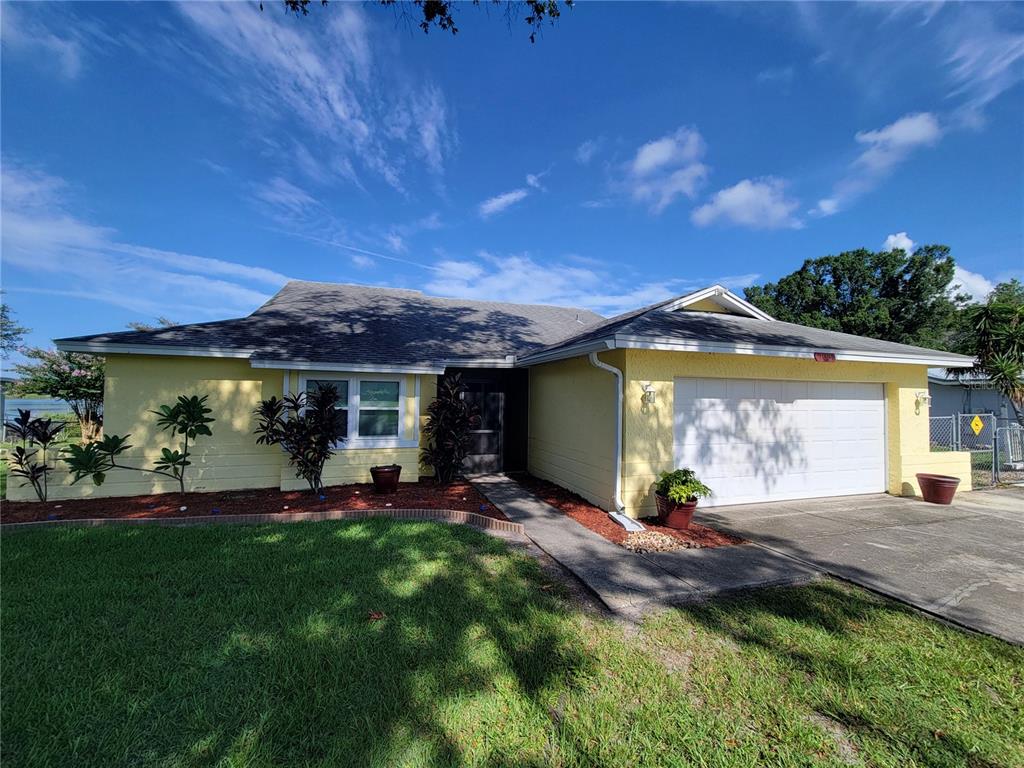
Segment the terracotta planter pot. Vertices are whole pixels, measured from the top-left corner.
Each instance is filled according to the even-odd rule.
[[[690,501],[679,504],[657,492],[655,496],[659,519],[662,525],[675,529],[683,530],[688,528],[698,503],[697,500]]]
[[[951,504],[956,490],[960,482],[959,478],[948,476],[926,473],[917,473],[916,477],[920,486],[923,499],[927,502],[945,505]]]
[[[373,481],[375,492],[383,494],[394,493],[398,492],[398,486],[401,470],[401,466],[396,464],[391,465],[373,466],[370,470]]]

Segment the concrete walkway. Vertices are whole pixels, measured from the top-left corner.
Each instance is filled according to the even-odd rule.
[[[634,620],[648,610],[696,600],[722,592],[773,585],[791,585],[805,583],[819,577],[820,571],[777,552],[750,544],[709,549],[681,549],[670,552],[638,555],[610,542],[534,496],[517,483],[503,475],[485,475],[472,478],[473,485],[510,519],[525,526],[527,536],[549,555],[571,571],[596,593],[611,610]]]

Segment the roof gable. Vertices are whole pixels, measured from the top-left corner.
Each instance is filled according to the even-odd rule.
[[[724,287],[716,284],[704,289],[671,300],[660,307],[662,311],[672,312],[683,311],[699,311],[733,315],[767,321],[775,320],[771,316]]]

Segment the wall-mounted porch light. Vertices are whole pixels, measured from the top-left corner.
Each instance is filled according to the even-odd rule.
[[[656,402],[656,392],[655,387],[651,384],[642,384],[643,393],[642,400],[644,404],[651,405]]]
[[[931,397],[927,391],[919,391],[915,393],[915,413],[919,414],[922,407],[926,407],[930,405]]]

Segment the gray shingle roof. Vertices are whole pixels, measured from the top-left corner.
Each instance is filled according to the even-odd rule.
[[[128,331],[60,339],[57,344],[158,345],[163,347],[208,348],[251,353],[252,358],[304,362],[412,365],[475,359],[498,359],[548,346],[604,319],[589,310],[545,305],[518,304],[433,297],[417,291],[344,284],[293,281],[248,317],[143,331]]]
[[[795,347],[825,352],[857,352],[869,354],[939,357],[971,363],[970,358],[950,353],[843,333],[830,331],[779,321],[769,321],[728,314],[685,311],[663,311],[656,305],[646,310],[617,316],[548,347],[531,353],[524,358],[527,363],[534,356],[545,355],[579,345],[625,336],[651,340],[668,338],[678,342],[702,342],[721,345]]]

